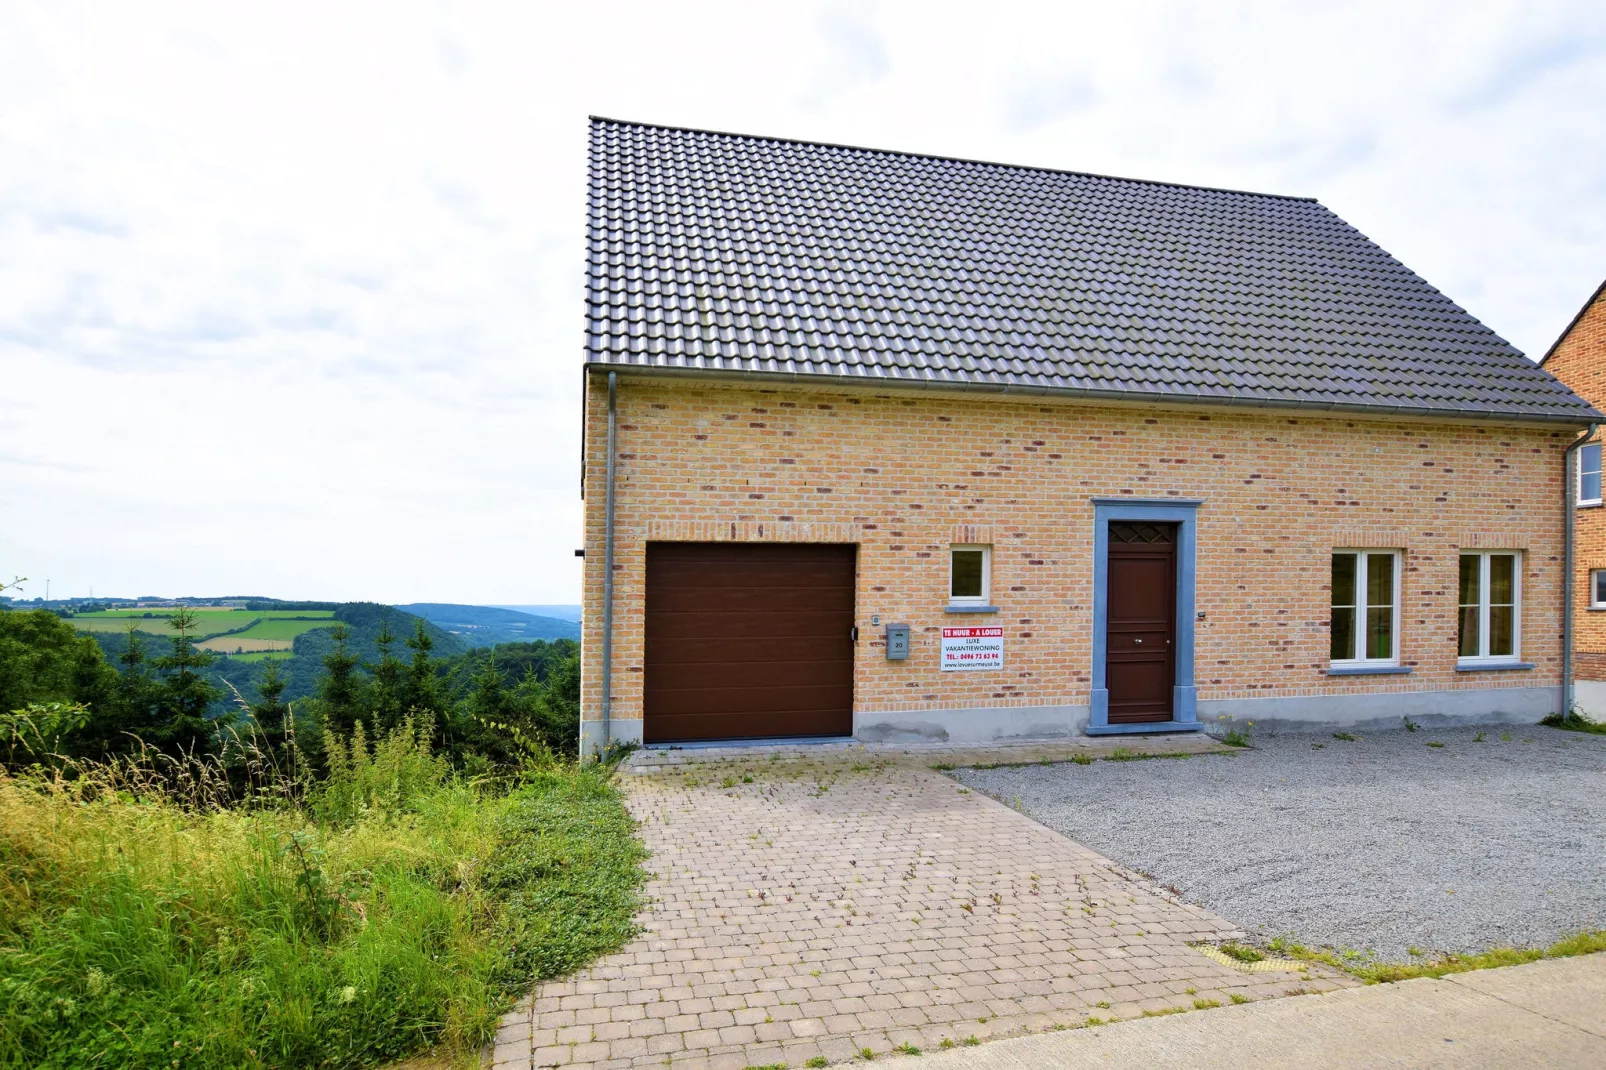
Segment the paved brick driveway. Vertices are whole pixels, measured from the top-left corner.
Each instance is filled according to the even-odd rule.
[[[879,1055],[906,1044],[924,1048],[1045,1029],[1217,1000],[1329,989],[1343,982],[1291,973],[1245,974],[1207,959],[1187,943],[1228,937],[1231,925],[1207,911],[1170,900],[1101,856],[917,763],[845,758],[832,761],[741,761],[625,778],[630,807],[653,854],[641,937],[572,978],[544,985],[504,1019],[493,1056],[496,1068],[550,1066],[739,1068],[777,1063],[799,1068],[814,1056],[841,1063],[867,1048]],[[1163,802],[1138,820],[1163,820]]]

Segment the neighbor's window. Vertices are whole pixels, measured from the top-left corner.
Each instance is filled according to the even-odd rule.
[[[1591,608],[1606,609],[1606,570],[1595,570],[1590,573]]]
[[[1333,552],[1331,577],[1332,597],[1330,659],[1336,665],[1395,663],[1398,658],[1398,589],[1399,553],[1392,550],[1342,550]]]
[[[1578,448],[1578,504],[1599,504],[1602,500],[1602,444],[1592,443]]]
[[[990,547],[974,545],[954,545],[951,550],[950,603],[985,605],[989,598],[990,572]]]
[[[1520,587],[1519,554],[1512,552],[1461,553],[1460,559],[1458,656],[1463,659],[1517,658],[1520,642]]]

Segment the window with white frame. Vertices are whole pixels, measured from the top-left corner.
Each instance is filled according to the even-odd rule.
[[[990,565],[991,547],[980,545],[955,545],[951,547],[950,605],[988,605],[990,591]]]
[[[1463,660],[1517,659],[1520,648],[1520,554],[1510,551],[1468,552],[1460,554],[1458,655]]]
[[[1578,483],[1577,504],[1582,505],[1600,504],[1602,500],[1602,444],[1597,442],[1584,445],[1578,449],[1577,456],[1578,470]]]
[[[1606,609],[1606,569],[1590,571],[1590,588],[1591,594],[1590,607],[1596,609]]]
[[[1399,621],[1399,552],[1394,550],[1337,550],[1332,554],[1331,565],[1332,608],[1331,612],[1330,659],[1334,667],[1397,664]]]

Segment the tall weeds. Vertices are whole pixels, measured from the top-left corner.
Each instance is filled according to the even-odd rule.
[[[372,741],[360,734],[325,741],[328,776],[316,784],[246,739],[225,758],[174,757],[147,750],[112,762],[46,766],[0,774],[0,1067],[366,1066],[405,1055],[435,1042],[470,1050],[486,1041],[510,996],[557,967],[569,968],[629,937],[640,850],[605,771],[551,766],[504,789],[459,778],[430,749],[427,731],[406,723]]]
[[[330,823],[349,824],[368,814],[392,815],[413,811],[420,801],[438,792],[451,776],[450,762],[431,751],[430,730],[407,717],[390,733],[382,734],[370,748],[363,723],[358,721],[348,741],[329,733],[324,734],[325,776],[309,796],[314,815]]]

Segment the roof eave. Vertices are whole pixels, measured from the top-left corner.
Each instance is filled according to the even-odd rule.
[[[1172,404],[1422,418],[1428,419],[1585,428],[1596,422],[1606,422],[1606,416],[1593,409],[1577,413],[1518,413],[1489,410],[1323,401],[1297,398],[1198,395],[1135,391],[1036,386],[1021,384],[835,375],[824,373],[681,368],[616,361],[587,360],[585,369],[614,371],[635,376],[812,385],[944,393],[970,393],[1155,404]]]

